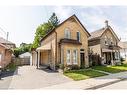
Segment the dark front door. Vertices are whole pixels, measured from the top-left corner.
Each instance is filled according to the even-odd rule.
[[[85,54],[84,53],[80,53],[80,56],[81,68],[84,68],[85,66]]]
[[[108,52],[106,54],[106,62],[107,64],[111,64],[111,54],[112,53]]]

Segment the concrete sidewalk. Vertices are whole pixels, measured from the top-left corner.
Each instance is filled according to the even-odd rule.
[[[106,76],[94,78],[84,80],[78,81],[73,81],[66,83],[64,83],[56,85],[45,87],[41,89],[91,89],[95,87],[96,89],[96,87],[101,88],[101,85],[103,87],[107,85],[108,83],[108,85],[118,82],[123,81],[120,79],[127,78],[127,72],[120,72],[122,73],[111,74]]]

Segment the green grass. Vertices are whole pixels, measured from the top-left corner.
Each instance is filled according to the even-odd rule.
[[[96,70],[99,70],[111,73],[117,73],[125,71],[127,71],[127,64],[121,64],[123,65],[115,66],[93,66],[92,68]]]
[[[65,71],[64,74],[66,76],[70,78],[71,78],[76,81],[81,80],[87,79],[90,78],[102,76],[106,75],[108,75],[97,71],[95,71],[91,69],[85,70],[87,69],[82,69],[80,70],[75,70]]]

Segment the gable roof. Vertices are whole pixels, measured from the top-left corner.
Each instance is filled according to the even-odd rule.
[[[99,39],[108,28],[116,38],[119,42],[120,41],[118,37],[111,27],[112,26],[107,26],[109,27],[102,28],[93,32],[89,33],[92,35],[89,37],[89,40]]]
[[[5,45],[5,43],[10,44],[15,44],[1,37],[0,38],[0,43],[4,43]]]
[[[89,38],[90,34],[83,25],[80,21],[75,14],[71,16],[65,20],[61,23],[55,28],[44,36],[40,41],[44,40],[45,38],[53,32],[54,32],[54,30],[61,26],[63,24],[70,19],[73,18],[77,21],[86,32]]]
[[[0,42],[0,46],[4,47],[5,49],[9,49],[9,47],[1,43]]]
[[[123,49],[127,49],[127,42],[121,42],[121,41],[117,44]]]

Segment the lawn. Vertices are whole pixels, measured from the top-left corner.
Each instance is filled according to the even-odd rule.
[[[117,73],[125,71],[127,71],[127,64],[121,64],[123,65],[115,66],[93,66],[92,68],[96,70],[99,70],[111,73]]]
[[[80,70],[75,70],[65,71],[64,74],[66,76],[70,78],[71,78],[76,81],[81,80],[87,79],[90,78],[102,76],[106,75],[108,75],[97,71],[95,71],[91,69],[82,69]]]

